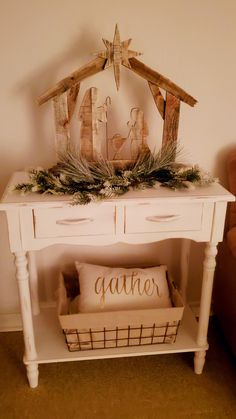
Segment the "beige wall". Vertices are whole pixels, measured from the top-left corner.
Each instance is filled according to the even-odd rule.
[[[236,136],[235,118],[236,76],[236,4],[234,0],[173,0],[168,2],[164,0],[110,0],[88,1],[70,0],[9,0],[1,3],[0,8],[1,77],[0,82],[1,123],[0,138],[0,192],[2,192],[11,173],[32,166],[48,166],[54,161],[53,132],[50,103],[38,108],[35,103],[35,98],[53,84],[91,59],[90,53],[103,49],[102,37],[112,40],[115,23],[119,24],[122,39],[133,38],[131,48],[145,53],[142,59],[145,63],[174,81],[199,100],[195,109],[183,104],[181,110],[180,141],[184,148],[183,160],[196,163],[220,178],[225,184],[224,162],[227,151],[235,144]],[[106,94],[114,95],[113,133],[124,130],[130,107],[140,105],[145,109],[150,130],[149,145],[160,145],[159,121],[146,87],[136,76],[132,77],[127,71],[122,70],[120,94],[116,95],[112,72],[107,69],[107,73],[87,81],[83,88],[94,83]],[[10,313],[18,311],[18,300],[4,214],[0,214],[0,264],[1,270],[0,293],[0,313]],[[170,262],[168,252],[175,245],[167,243],[157,248],[153,245],[135,249],[119,245],[106,250],[106,259],[102,250],[89,252],[89,260],[94,261],[122,261],[130,256],[134,263],[141,251],[143,260]],[[67,249],[60,246],[37,254],[42,279],[41,294],[42,299],[52,297],[55,287],[55,279],[50,280],[61,257],[71,260],[75,257],[85,259],[89,249]],[[194,277],[190,283],[189,298],[193,300],[199,297],[199,288]],[[202,251],[197,246],[193,246],[193,259]],[[178,261],[175,251],[176,257],[171,265],[174,270]]]

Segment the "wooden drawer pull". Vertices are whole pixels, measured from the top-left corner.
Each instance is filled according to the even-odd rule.
[[[147,216],[146,219],[147,221],[154,222],[168,222],[178,220],[180,217],[180,215],[176,215],[172,214],[174,215],[161,215]]]
[[[56,224],[63,225],[76,225],[89,223],[94,221],[94,219],[92,218],[72,218],[70,219],[66,219],[58,220],[57,219]]]

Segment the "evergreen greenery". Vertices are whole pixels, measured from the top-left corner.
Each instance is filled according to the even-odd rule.
[[[153,154],[149,151],[141,154],[135,163],[131,163],[124,169],[117,169],[109,162],[102,158],[94,162],[89,162],[80,156],[74,151],[68,151],[60,155],[57,165],[47,169],[33,169],[29,171],[29,182],[16,185],[14,189],[23,193],[34,192],[61,195],[72,195],[74,204],[86,204],[92,201],[102,200],[119,196],[132,189],[141,189],[162,186],[174,189],[187,188],[195,187],[193,185],[205,186],[215,181],[209,174],[202,172],[198,166],[191,167],[180,164],[174,162],[176,151],[176,145],[169,145],[163,148],[158,153]]]

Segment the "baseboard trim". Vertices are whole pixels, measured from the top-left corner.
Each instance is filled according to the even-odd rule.
[[[21,316],[19,313],[15,313],[13,314],[0,314],[0,332],[19,331],[23,330],[22,329],[22,323]]]
[[[199,301],[191,301],[193,302],[189,302],[188,304],[190,307],[195,316],[195,317],[199,317],[200,308],[200,304]]]
[[[18,331],[22,330],[22,324],[21,315],[18,313],[15,313],[11,314],[0,314],[0,332]],[[188,303],[195,316],[197,317],[199,316],[200,306],[199,301],[193,301]],[[55,307],[56,303],[54,302],[44,302],[40,303],[41,308],[46,307]],[[213,312],[211,309],[211,314],[212,316]]]
[[[199,317],[200,309],[200,302],[198,301],[191,301],[193,302],[189,302],[188,304],[193,312],[195,316],[195,317]],[[210,316],[213,316],[214,315],[213,304],[211,304],[210,312]]]
[[[19,313],[10,313],[6,314],[0,314],[0,332],[20,331],[23,329],[22,324],[21,314]],[[40,303],[40,307],[53,307],[57,306],[55,301],[50,301],[52,302],[42,302]]]

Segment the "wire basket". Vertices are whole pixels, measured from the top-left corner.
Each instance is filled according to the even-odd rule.
[[[160,344],[173,344],[176,340],[184,309],[184,305],[181,297],[173,281],[168,279],[171,299],[173,306],[166,308],[132,310],[105,312],[87,313],[63,314],[63,304],[59,304],[59,319],[65,338],[66,343],[69,351],[77,351],[102,349],[128,347],[145,345]]]
[[[65,338],[68,349],[70,352],[77,351],[99,349],[127,347],[156,344],[171,343],[175,342],[179,327],[180,321],[174,321],[172,322],[168,322],[162,325],[154,324],[151,326],[146,326],[140,325],[140,327],[135,327],[129,326],[126,328],[121,328],[117,327],[114,329],[110,329],[104,328],[100,330],[94,330],[90,328],[86,330],[74,329],[64,329]]]

